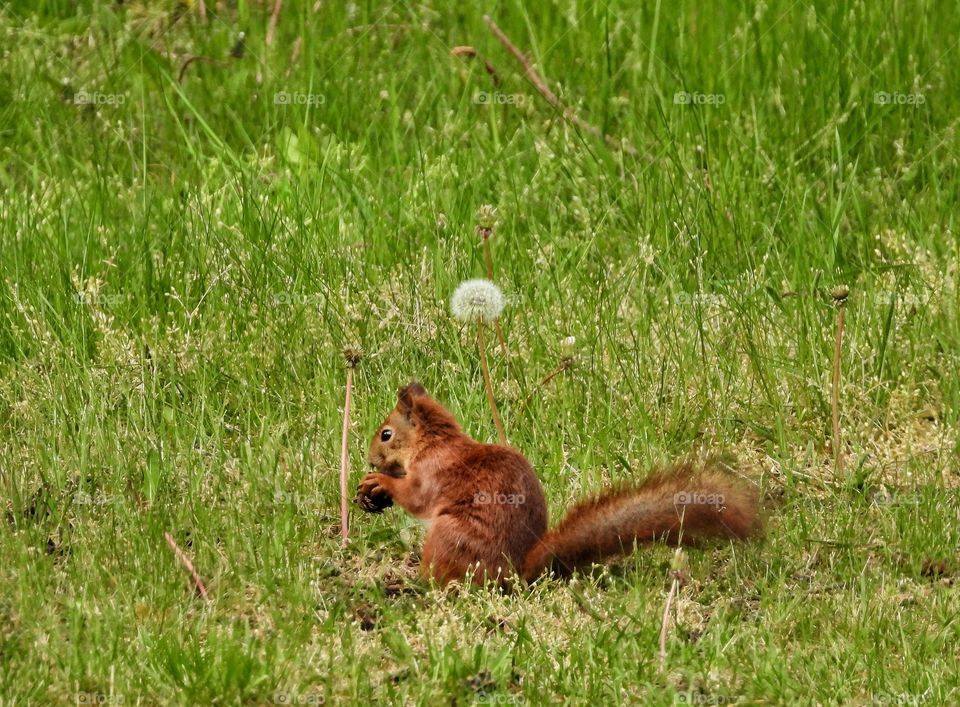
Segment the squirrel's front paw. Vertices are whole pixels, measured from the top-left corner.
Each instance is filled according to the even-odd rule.
[[[393,505],[393,500],[388,493],[379,483],[377,473],[369,473],[360,482],[355,500],[357,504],[363,511],[371,513],[380,513],[385,509]]]

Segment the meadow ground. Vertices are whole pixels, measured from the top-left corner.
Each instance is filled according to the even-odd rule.
[[[943,704],[960,702],[960,558],[958,201],[960,13],[955,3],[891,1],[635,2],[342,3],[286,1],[268,45],[271,3],[208,1],[205,23],[197,3],[36,0],[0,6],[0,511],[0,703],[202,704],[345,703],[835,704]],[[518,595],[429,588],[415,577],[421,527],[396,509],[376,517],[352,512],[350,546],[340,548],[338,467],[346,346],[360,347],[350,444],[351,490],[364,472],[366,443],[403,383],[416,375],[482,440],[494,440],[473,334],[449,316],[449,296],[459,281],[485,272],[475,216],[483,203],[499,208],[492,248],[495,277],[510,299],[502,320],[509,354],[489,348],[493,379],[509,439],[528,455],[543,481],[554,519],[577,498],[680,457],[727,452],[764,491],[767,533],[756,542],[691,551],[660,671],[657,648],[673,550],[659,545],[566,582],[545,581]],[[547,103],[483,21],[490,14],[573,112],[614,140],[598,138]],[[831,379],[837,311],[830,290],[848,285],[839,397],[843,469],[838,473],[831,449]],[[189,553],[211,594],[200,600],[163,539],[166,531]],[[541,386],[563,355],[574,336],[573,366]]]

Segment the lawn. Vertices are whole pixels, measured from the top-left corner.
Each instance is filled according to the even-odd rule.
[[[272,24],[273,2],[192,2],[16,0],[0,9],[0,704],[877,704],[956,704],[960,699],[960,287],[959,7],[930,1],[632,2],[628,0],[350,3],[287,0]],[[480,441],[496,440],[473,329],[450,316],[450,296],[461,281],[487,272],[477,220],[497,208],[491,245],[494,279],[508,298],[501,320],[507,353],[486,337],[493,387],[509,441],[528,457],[543,483],[553,520],[577,499],[677,460],[724,454],[762,491],[765,533],[753,541],[694,548],[670,616],[663,664],[658,647],[674,549],[661,543],[567,580],[547,579],[513,595],[481,588],[429,586],[416,572],[423,527],[396,507],[376,516],[351,508],[349,544],[341,548],[339,468],[347,347],[363,354],[355,372],[349,450],[351,492],[367,470],[366,447],[402,385],[417,377]],[[167,532],[192,561],[210,596],[204,601],[163,537]],[[843,313],[836,444],[832,421],[838,318]],[[483,17],[488,14],[543,80],[540,88]]]

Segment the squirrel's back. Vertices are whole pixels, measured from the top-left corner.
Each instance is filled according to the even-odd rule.
[[[526,458],[512,447],[475,442],[462,447],[455,464],[437,475],[442,488],[436,510],[436,517],[458,518],[457,531],[466,530],[479,540],[487,555],[509,559],[514,571],[519,572],[528,553],[547,530],[547,505],[540,483]]]

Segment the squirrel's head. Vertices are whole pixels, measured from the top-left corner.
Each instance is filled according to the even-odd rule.
[[[397,404],[373,436],[368,456],[369,463],[382,473],[399,476],[404,475],[409,461],[417,454],[427,439],[461,434],[455,418],[438,403],[431,399],[421,384],[414,381],[399,390]]]

